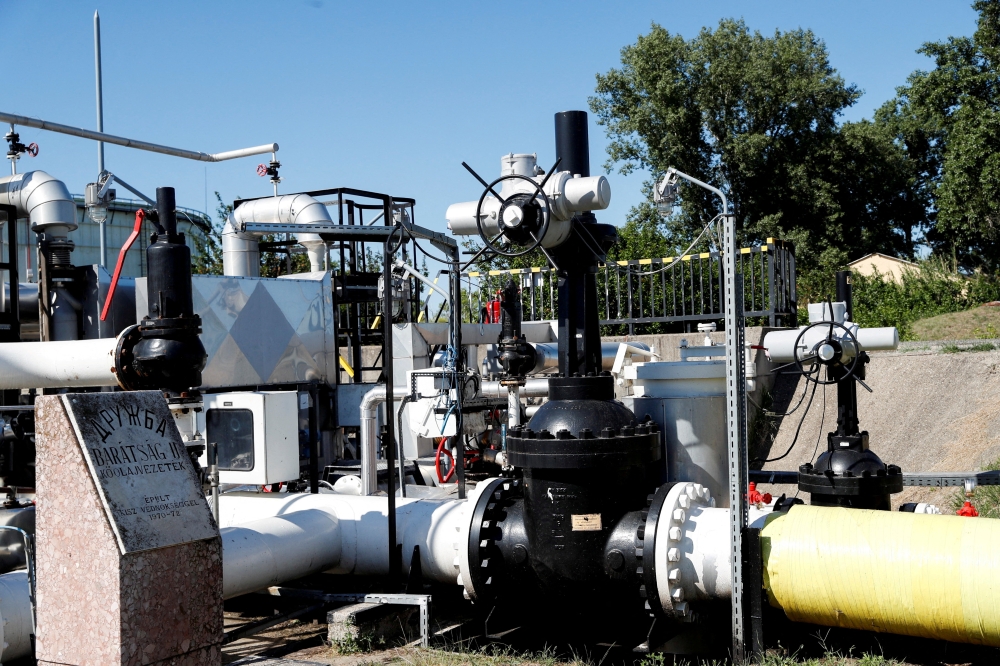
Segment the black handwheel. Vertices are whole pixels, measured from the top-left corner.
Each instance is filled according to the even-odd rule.
[[[550,219],[550,200],[543,190],[544,182],[540,184],[526,176],[518,174],[508,174],[495,180],[486,187],[479,199],[476,212],[476,221],[479,234],[487,247],[497,254],[509,257],[521,256],[530,252],[539,247],[548,230]],[[482,221],[482,206],[487,194],[492,191],[501,204],[497,217],[498,234],[492,238],[484,231]],[[506,180],[523,180],[531,184],[534,189],[533,193],[517,193],[510,196],[505,200],[498,197],[493,188]],[[517,251],[504,250],[494,244],[505,236],[511,244],[525,245],[524,249]],[[544,203],[540,206],[537,200],[540,194]]]
[[[804,328],[797,337],[793,349],[794,362],[799,372],[809,380],[821,385],[828,385],[837,384],[845,378],[851,376],[856,366],[859,357],[860,347],[854,334],[845,326],[833,321],[825,321],[812,324]],[[808,331],[821,326],[828,326],[829,330],[825,338],[813,346],[811,355],[800,358],[799,353],[799,344]],[[844,366],[840,362],[844,349],[840,341],[833,338],[834,327],[842,328],[854,346],[854,354],[848,366]],[[838,365],[845,367],[845,372],[841,378],[823,380],[819,379],[818,372],[820,366],[829,369]],[[803,365],[807,360],[819,364],[813,371],[806,372]]]

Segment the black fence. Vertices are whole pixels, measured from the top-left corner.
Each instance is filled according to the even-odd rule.
[[[603,326],[621,329],[629,334],[670,327],[688,328],[698,322],[717,321],[723,318],[723,263],[721,253],[711,252],[672,257],[615,262],[599,266],[597,284]],[[769,238],[765,244],[740,249],[737,268],[744,276],[744,311],[747,318],[769,326],[794,325],[796,320],[795,261],[793,245]],[[549,268],[533,268],[463,273],[465,295],[464,319],[471,322],[492,321],[498,316],[497,295],[511,275],[520,282],[524,321],[539,321],[557,318],[558,288],[556,274]]]

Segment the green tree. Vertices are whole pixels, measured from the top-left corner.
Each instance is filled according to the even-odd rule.
[[[917,51],[933,59],[935,67],[929,71],[916,71],[908,79],[907,84],[897,90],[897,96],[878,111],[877,119],[894,131],[897,141],[915,167],[922,193],[929,199],[930,212],[936,219],[927,233],[927,240],[936,252],[953,260],[953,268],[997,270],[1000,266],[1000,157],[997,151],[1000,139],[1000,0],[979,0],[971,5],[979,14],[977,29],[972,37],[953,37],[943,42],[927,43]]]
[[[670,165],[726,191],[743,244],[776,237],[795,242],[800,273],[814,272],[825,278],[799,291],[806,297],[826,295],[828,275],[848,261],[871,251],[911,255],[915,230],[923,227],[925,211],[920,205],[905,155],[889,129],[874,123],[839,123],[839,115],[858,100],[861,91],[845,82],[830,64],[824,43],[809,30],[777,31],[771,37],[750,31],[742,21],[725,19],[714,31],[706,28],[689,41],[653,23],[650,32],[622,50],[620,67],[597,76],[597,89],[590,105],[610,137],[606,167],[625,173],[642,168],[658,178]],[[722,211],[718,199],[708,191],[682,183],[678,208],[666,219],[659,222],[649,204],[631,210],[622,235],[655,242],[646,256],[683,249],[709,220]]]

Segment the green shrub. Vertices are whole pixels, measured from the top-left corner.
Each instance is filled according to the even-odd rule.
[[[977,273],[968,276],[951,272],[940,262],[929,260],[921,264],[921,271],[905,271],[900,283],[885,279],[877,273],[868,277],[855,273],[853,277],[854,320],[863,327],[895,326],[899,330],[901,339],[912,339],[912,323],[916,320],[941,314],[966,310],[990,301],[1000,299],[1000,280],[993,276]]]

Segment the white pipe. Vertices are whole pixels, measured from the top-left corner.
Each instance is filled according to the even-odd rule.
[[[528,378],[524,386],[520,387],[519,392],[521,397],[548,397],[548,378]],[[507,397],[507,387],[501,385],[500,381],[484,381],[481,385],[479,393],[481,397],[503,399]]]
[[[19,115],[0,112],[0,121],[79,137],[113,144],[131,148],[205,162],[217,162],[254,155],[276,152],[279,148],[276,142],[253,147],[212,154],[175,148],[126,138],[99,132]]]
[[[558,367],[559,361],[559,353],[558,342],[547,342],[545,343],[530,343],[536,352],[536,362],[534,368],[527,374],[535,374]],[[622,343],[614,342],[601,342],[602,360],[602,370],[613,370],[619,348]],[[633,341],[626,344],[631,348],[630,355],[652,355],[647,344]]]
[[[417,271],[400,259],[398,259],[394,264],[396,267],[424,283],[431,289],[439,294],[447,300],[450,298],[449,294],[428,278]]]
[[[32,654],[31,636],[33,632],[33,617],[30,599],[28,577],[24,569],[0,575],[0,662],[4,663]]]
[[[379,406],[386,401],[386,389],[384,385],[377,386],[369,391],[363,396],[360,406],[360,434],[362,495],[366,496],[373,495],[377,490],[377,458],[378,438],[377,423]]]
[[[339,521],[334,513],[316,509],[305,509],[278,516],[264,518],[222,530],[223,552],[223,596],[227,599],[335,567],[340,563],[342,542]]]
[[[273,568],[259,574],[245,571],[260,562],[267,567],[267,555],[257,555],[252,552],[265,547],[281,556],[297,560],[277,573],[286,580],[324,571],[340,574],[367,575],[385,575],[389,568],[387,532],[387,498],[334,494],[247,494],[223,493],[220,500],[220,525],[223,529],[224,577],[239,576],[240,582],[224,582],[227,598],[230,591],[247,590],[255,585],[265,588],[274,577]],[[461,555],[469,549],[458,546],[468,542],[468,502],[464,500],[421,500],[400,497],[396,499],[397,543],[402,544],[404,573],[406,573],[415,547],[419,548],[422,575],[427,579],[444,583],[461,584]],[[276,530],[306,530],[306,523],[296,515],[323,511],[331,517],[328,527],[316,518],[309,518],[310,529],[322,530],[333,534],[287,541],[281,546],[277,545],[282,537]],[[236,547],[240,552],[231,556],[225,551]],[[331,564],[333,557],[325,554],[336,552],[336,562]],[[230,574],[230,566],[236,566],[238,573]],[[231,535],[241,533],[242,543]],[[332,539],[339,539],[339,546],[332,544]],[[272,522],[284,518],[286,523]],[[289,551],[300,551],[293,556]]]
[[[258,233],[245,231],[245,224],[312,224],[329,225],[333,224],[325,205],[304,193],[263,198],[243,203],[230,214],[222,233],[224,276],[259,277],[259,262]],[[296,240],[305,246],[309,255],[311,272],[323,270],[323,259],[326,245],[316,233],[296,233]]]
[[[6,343],[0,344],[0,389],[91,387],[119,385],[115,372],[115,351],[118,341],[115,337],[85,340]]]

